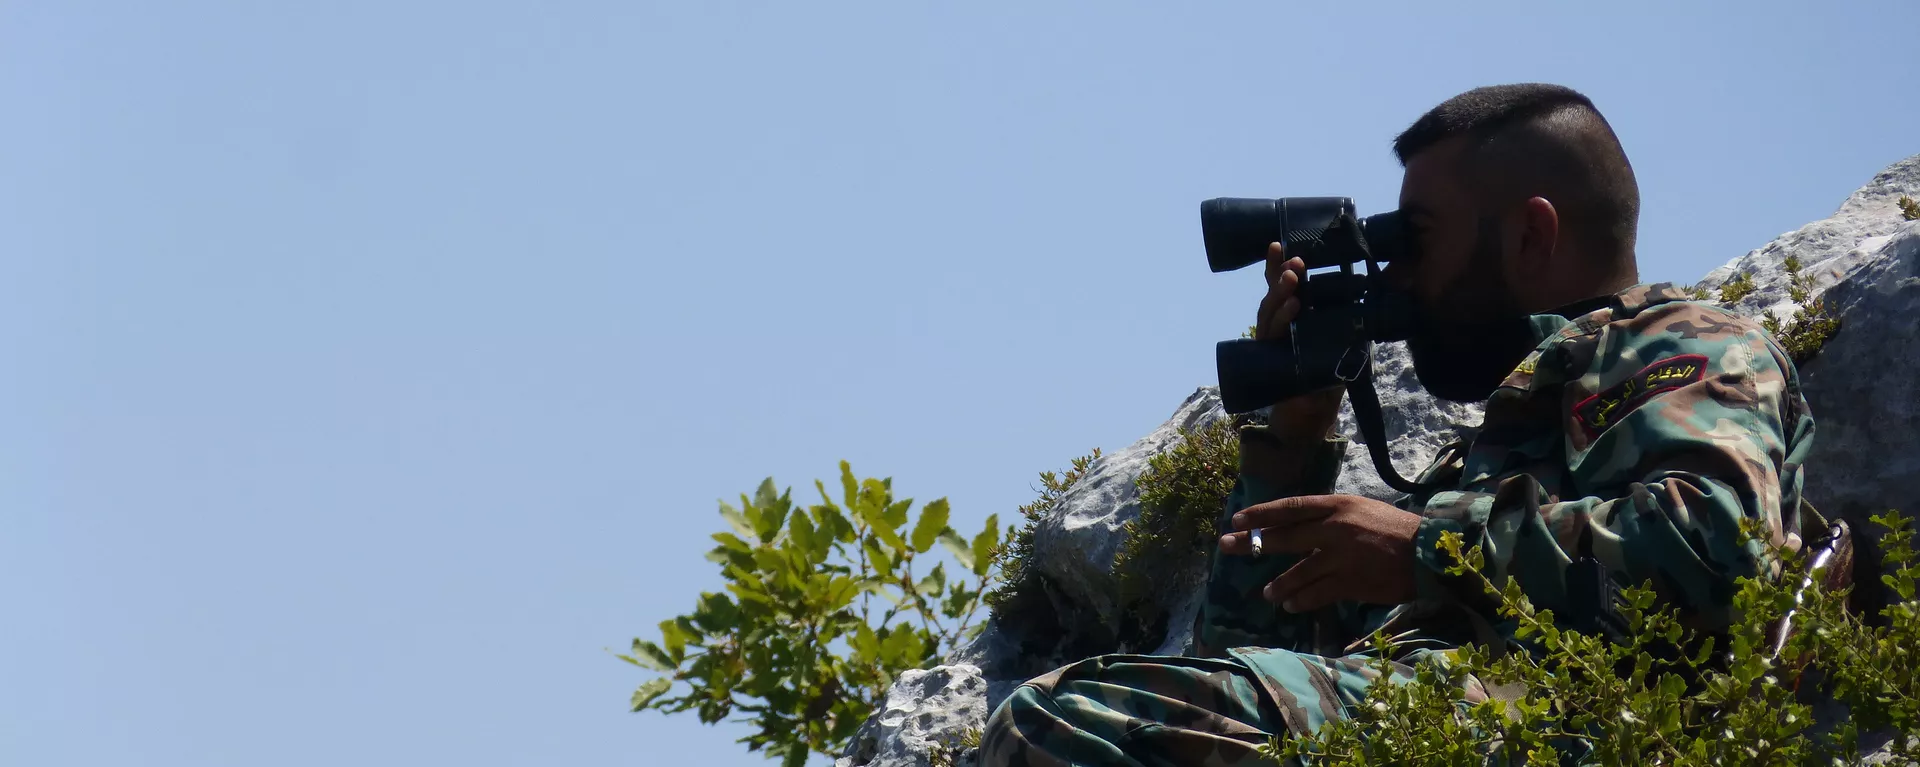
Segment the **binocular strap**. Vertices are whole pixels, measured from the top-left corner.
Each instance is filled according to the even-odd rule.
[[[1357,424],[1379,476],[1394,490],[1413,495],[1420,495],[1437,488],[1437,484],[1420,484],[1402,477],[1391,462],[1381,406],[1373,381],[1373,370],[1370,343],[1361,343],[1350,350],[1348,357],[1358,356],[1362,361],[1357,371],[1350,377],[1343,375]]]

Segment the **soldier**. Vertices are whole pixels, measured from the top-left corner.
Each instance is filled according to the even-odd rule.
[[[1762,568],[1759,542],[1741,542],[1741,520],[1762,520],[1778,546],[1798,547],[1802,464],[1814,427],[1790,360],[1755,323],[1688,298],[1673,286],[1640,284],[1634,252],[1639,194],[1630,164],[1610,126],[1586,97],[1562,86],[1528,84],[1476,88],[1432,108],[1394,141],[1405,170],[1400,200],[1415,257],[1389,266],[1387,275],[1414,293],[1427,322],[1408,343],[1421,384],[1438,398],[1487,403],[1477,436],[1444,449],[1419,478],[1449,489],[1389,503],[1331,492],[1347,442],[1334,434],[1339,388],[1274,404],[1269,424],[1243,428],[1240,478],[1226,508],[1191,657],[1103,656],[1065,666],[1019,687],[989,718],[981,750],[983,765],[1225,765],[1260,762],[1256,747],[1283,733],[1306,735],[1359,701],[1372,674],[1362,650],[1375,628],[1393,635],[1396,674],[1425,658],[1471,642],[1506,648],[1510,638],[1479,585],[1446,574],[1446,554],[1434,546],[1442,531],[1456,532],[1483,549],[1489,578],[1516,581],[1533,603],[1569,620],[1582,619],[1568,584],[1652,584],[1657,594],[1702,632],[1728,627],[1735,580]],[[1306,268],[1272,244],[1255,337],[1282,339],[1301,305],[1295,295]]]

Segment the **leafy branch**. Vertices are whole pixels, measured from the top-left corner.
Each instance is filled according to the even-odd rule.
[[[1478,645],[1423,656],[1406,665],[1389,662],[1396,649],[1385,636],[1375,635],[1365,700],[1310,737],[1275,739],[1265,752],[1279,761],[1315,765],[1448,764],[1560,764],[1564,759],[1599,765],[1767,765],[1858,764],[1861,732],[1890,734],[1889,752],[1898,760],[1920,760],[1920,602],[1914,598],[1920,570],[1909,522],[1893,512],[1873,519],[1888,531],[1880,540],[1893,571],[1882,578],[1900,599],[1882,612],[1885,625],[1874,626],[1846,609],[1846,590],[1827,590],[1808,575],[1807,554],[1758,543],[1764,574],[1741,579],[1732,603],[1739,618],[1718,637],[1694,632],[1646,586],[1625,589],[1616,608],[1626,628],[1613,640],[1565,629],[1548,610],[1537,610],[1511,579],[1498,585],[1484,575],[1482,553],[1445,534],[1438,545],[1452,557],[1454,575],[1471,577],[1499,599],[1501,616],[1514,628],[1514,651],[1498,654]],[[1848,715],[1830,727],[1821,728],[1807,699],[1829,695]],[[1791,610],[1795,628],[1782,643],[1771,633]],[[1748,527],[1751,538],[1765,540],[1757,526]]]
[[[950,507],[944,498],[927,503],[914,518],[911,499],[895,500],[890,480],[856,478],[847,462],[841,462],[838,500],[817,480],[820,503],[800,508],[768,478],[737,506],[721,502],[720,514],[730,529],[711,536],[718,544],[706,557],[721,567],[726,593],[702,593],[693,612],[660,622],[658,642],[637,638],[621,660],[658,674],[637,688],[631,702],[633,711],[695,712],[702,723],[714,724],[735,714],[757,730],[740,741],[796,767],[814,753],[837,757],[901,672],[926,668],[980,631],[974,620],[983,592],[994,580],[990,570],[1001,538],[996,516],[989,516],[984,530],[967,539],[949,526]],[[962,573],[950,578],[945,560],[925,565],[937,544],[947,551]]]

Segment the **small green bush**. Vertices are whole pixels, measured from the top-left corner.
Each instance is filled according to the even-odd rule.
[[[1814,358],[1825,344],[1839,332],[1841,323],[1822,298],[1812,297],[1814,285],[1811,278],[1803,272],[1801,262],[1795,257],[1789,256],[1782,263],[1789,276],[1788,291],[1790,299],[1798,305],[1790,321],[1784,324],[1769,312],[1762,319],[1761,324],[1780,344],[1795,364],[1804,364]]]
[[[1086,472],[1102,452],[1096,447],[1090,454],[1073,459],[1068,470],[1057,473],[1049,471],[1040,473],[1041,486],[1037,500],[1017,508],[1024,522],[1018,529],[1008,529],[1007,538],[992,557],[1000,575],[1000,586],[986,591],[984,599],[995,615],[1025,614],[1026,608],[1045,609],[1047,605],[1038,580],[1038,573],[1030,568],[1034,532],[1037,525],[1061,498]]]
[[[1128,523],[1113,566],[1118,586],[1119,601],[1136,625],[1127,627],[1134,630],[1151,629],[1148,616],[1158,611],[1149,599],[1159,582],[1163,588],[1167,575],[1188,569],[1197,561],[1202,561],[1217,539],[1216,522],[1239,474],[1239,437],[1230,419],[1222,419],[1197,429],[1183,430],[1180,441],[1171,449],[1149,458],[1148,466],[1135,481],[1139,494],[1139,516]]]
[[[1369,686],[1364,703],[1347,709],[1352,718],[1328,723],[1312,737],[1275,739],[1265,751],[1278,761],[1318,766],[1399,765],[1561,764],[1566,759],[1594,765],[1858,765],[1862,733],[1892,733],[1891,752],[1902,764],[1920,760],[1920,573],[1907,520],[1892,512],[1873,519],[1888,530],[1881,542],[1891,573],[1881,577],[1900,600],[1881,611],[1885,626],[1874,626],[1846,610],[1846,590],[1828,591],[1807,575],[1806,556],[1766,547],[1779,575],[1741,579],[1733,602],[1738,619],[1721,641],[1696,635],[1672,612],[1658,607],[1651,585],[1626,590],[1619,611],[1626,624],[1625,638],[1617,642],[1562,629],[1549,611],[1535,609],[1513,581],[1496,584],[1486,578],[1479,549],[1464,550],[1459,536],[1445,533],[1439,545],[1455,558],[1454,575],[1477,575],[1536,653],[1514,652],[1495,659],[1483,647],[1464,647],[1447,662],[1419,662],[1411,683],[1392,683],[1385,660],[1371,663],[1380,676]],[[1845,707],[1846,718],[1830,727],[1818,723],[1807,699],[1825,695]],[[1513,693],[1474,703],[1465,695],[1471,679]],[[1790,614],[1795,629],[1779,644],[1768,630]],[[1385,636],[1374,636],[1375,649],[1383,658],[1391,647]]]
[[[1909,197],[1902,195],[1897,202],[1902,213],[1903,219],[1909,221],[1920,220],[1920,202],[1917,202]]]
[[[740,741],[792,767],[804,765],[810,753],[837,757],[901,671],[929,667],[979,631],[973,620],[1000,541],[997,519],[990,515],[983,531],[965,540],[948,524],[949,504],[944,498],[925,504],[914,522],[911,499],[895,500],[890,480],[856,479],[847,462],[840,463],[842,499],[837,503],[816,480],[822,503],[795,507],[788,492],[777,493],[770,477],[737,507],[721,502],[720,513],[731,530],[712,536],[719,544],[707,557],[721,566],[727,593],[702,593],[693,612],[660,622],[660,642],[634,638],[631,653],[617,657],[659,675],[639,686],[631,700],[632,711],[695,712],[703,723],[717,723],[738,711],[756,731]],[[964,576],[949,578],[945,561],[925,566],[936,543],[944,547],[963,571],[978,578],[979,588],[969,587]]]
[[[930,767],[955,767],[966,752],[979,747],[984,733],[983,728],[969,728],[964,730],[951,742],[935,746],[928,753]]]
[[[1719,300],[1723,303],[1735,303],[1754,292],[1757,288],[1750,275],[1740,272],[1721,285],[1719,292]]]

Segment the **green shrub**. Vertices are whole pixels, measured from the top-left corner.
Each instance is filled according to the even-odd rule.
[[[1723,303],[1735,303],[1754,292],[1757,288],[1750,275],[1743,273],[1738,273],[1723,284],[1719,290],[1719,300]]]
[[[952,742],[939,745],[929,751],[928,756],[931,767],[954,767],[965,753],[980,746],[984,732],[982,728],[969,728],[960,732]]]
[[[1897,203],[1903,215],[1903,219],[1909,221],[1920,220],[1920,203],[1904,195],[1898,199]]]
[[[1218,539],[1217,520],[1238,476],[1239,446],[1238,433],[1229,419],[1221,419],[1201,428],[1183,430],[1180,441],[1171,449],[1151,457],[1147,467],[1136,480],[1139,496],[1139,516],[1128,523],[1113,566],[1120,599],[1134,625],[1125,627],[1133,631],[1151,631],[1149,616],[1159,611],[1150,599],[1158,584],[1164,590],[1167,574],[1182,572],[1201,560]]]
[[[1070,468],[1060,473],[1049,471],[1040,473],[1041,488],[1038,499],[1018,508],[1023,521],[1019,528],[1008,530],[1007,538],[992,559],[999,570],[1000,586],[986,591],[984,599],[995,615],[1025,614],[1028,608],[1045,610],[1047,606],[1037,571],[1029,568],[1035,528],[1040,521],[1101,455],[1101,451],[1096,447],[1090,454],[1073,459]]]
[[[1625,640],[1616,642],[1561,629],[1549,611],[1535,609],[1513,581],[1497,585],[1484,577],[1479,549],[1462,552],[1462,539],[1448,532],[1439,543],[1456,560],[1455,575],[1476,574],[1537,653],[1513,652],[1494,660],[1484,648],[1465,647],[1448,662],[1419,662],[1411,683],[1393,683],[1384,660],[1371,664],[1380,675],[1369,687],[1363,704],[1349,708],[1350,719],[1331,722],[1310,738],[1277,739],[1266,748],[1270,757],[1312,765],[1402,765],[1559,764],[1566,757],[1597,765],[1820,765],[1857,763],[1861,733],[1891,732],[1894,757],[1920,761],[1920,606],[1915,586],[1920,577],[1908,521],[1891,512],[1873,520],[1888,530],[1881,543],[1892,572],[1881,578],[1899,597],[1881,613],[1885,626],[1874,626],[1846,610],[1846,591],[1827,591],[1807,576],[1805,557],[1770,548],[1769,560],[1780,565],[1778,577],[1742,578],[1732,604],[1740,618],[1721,641],[1696,635],[1673,613],[1656,607],[1651,586],[1626,590],[1620,612],[1626,623]],[[1846,719],[1831,727],[1819,726],[1807,699],[1824,694],[1845,707]],[[1470,679],[1515,693],[1472,704],[1465,694]],[[1778,650],[1767,630],[1791,612],[1795,629]],[[1390,647],[1386,637],[1375,635],[1375,649],[1383,657]]]
[[[1802,272],[1801,264],[1796,257],[1789,256],[1782,263],[1789,276],[1788,288],[1789,298],[1798,305],[1790,321],[1783,325],[1771,312],[1762,317],[1761,325],[1780,343],[1782,348],[1796,364],[1804,364],[1814,358],[1826,343],[1839,332],[1841,323],[1822,298],[1813,298],[1812,293],[1814,286],[1811,278]]]
[[[979,630],[973,622],[1000,540],[996,516],[972,539],[964,539],[948,524],[949,506],[944,498],[925,504],[914,522],[911,499],[895,500],[890,480],[856,479],[847,462],[840,463],[841,499],[836,503],[817,480],[821,503],[801,509],[769,479],[736,508],[722,501],[719,512],[732,530],[712,536],[719,544],[707,557],[721,566],[727,593],[702,593],[693,613],[660,622],[660,642],[633,639],[631,654],[617,657],[660,675],[640,685],[631,701],[633,711],[694,712],[709,725],[738,712],[757,730],[740,741],[790,765],[803,765],[811,752],[837,757],[901,671],[929,667]],[[980,585],[969,588],[964,576],[949,578],[945,561],[925,567],[937,543]]]

